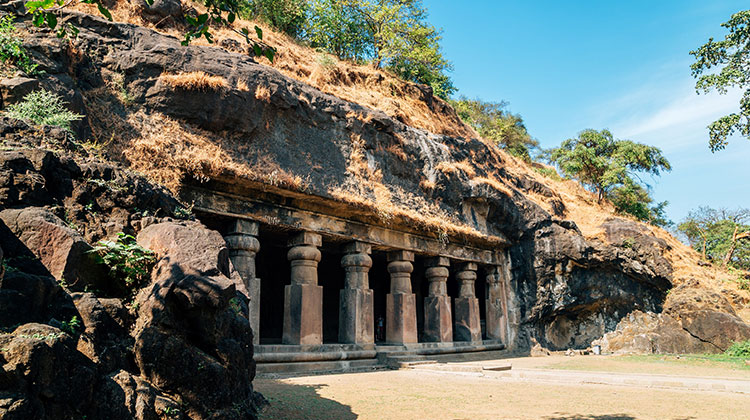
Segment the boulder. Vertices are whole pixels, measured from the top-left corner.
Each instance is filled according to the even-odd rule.
[[[48,322],[53,318],[67,320],[76,314],[67,296],[54,278],[47,276],[40,276],[21,272],[14,269],[5,274],[5,278],[0,288],[0,328],[9,328],[31,322]]]
[[[134,370],[135,366],[133,360],[132,349],[134,341],[128,334],[128,328],[132,323],[128,312],[119,299],[99,299],[91,293],[74,293],[72,297],[82,323],[77,349],[97,365],[97,369],[103,373],[109,373],[121,369]]]
[[[0,419],[54,419],[77,418],[83,413],[88,412],[94,396],[95,369],[92,363],[76,351],[74,338],[56,328],[40,324],[26,324],[19,327],[11,334],[0,336],[0,346],[3,350],[0,359],[3,362],[0,383],[5,398],[0,399]]]
[[[146,227],[137,235],[137,242],[142,246],[155,252],[160,259],[159,264],[164,263],[175,266],[184,272],[193,272],[205,276],[230,275],[230,268],[229,255],[225,240],[218,232],[208,229],[199,222],[185,221],[181,222],[169,222],[154,224]]]
[[[95,405],[93,418],[116,420],[147,420],[180,419],[184,418],[180,404],[162,393],[145,380],[126,371],[121,370],[101,378],[97,386],[97,399]]]
[[[40,275],[50,275],[59,281],[64,282],[73,290],[82,290],[88,285],[93,285],[105,278],[107,274],[106,267],[97,264],[91,252],[92,248],[78,233],[66,226],[62,220],[46,209],[29,207],[21,209],[8,209],[0,212],[0,219],[8,229],[0,229],[0,236],[8,254],[14,256],[22,271]]]
[[[136,0],[137,5],[141,10],[141,15],[146,21],[157,24],[170,18],[172,23],[181,21],[183,14],[183,6],[181,0],[154,0],[150,6]]]
[[[25,96],[38,88],[39,84],[39,80],[26,77],[14,77],[12,78],[4,78],[0,80],[0,93],[2,100],[2,106],[5,107],[20,101]]]
[[[716,347],[719,352],[725,352],[735,341],[741,341],[750,340],[750,326],[735,315],[724,312],[709,310],[700,310],[682,314],[681,319],[681,324],[683,329],[693,336]]]
[[[603,352],[644,354],[655,353],[717,353],[725,351],[733,342],[750,339],[750,327],[736,316],[722,312],[710,310],[702,310],[680,314],[682,319],[677,319],[666,313],[657,313],[634,311],[620,321],[615,330],[604,335],[600,340],[595,340],[592,344],[601,344]]]
[[[257,414],[251,382],[255,374],[255,363],[253,359],[252,332],[246,315],[237,310],[240,299],[233,280],[226,276],[231,269],[225,243],[221,235],[197,222],[168,222],[147,226],[138,235],[138,243],[153,250],[160,257],[152,274],[153,284],[140,292],[137,298],[139,316],[134,329],[135,344],[134,353],[136,362],[141,373],[151,384],[167,393],[180,395],[190,408],[188,415],[203,419],[207,412],[219,413],[229,419],[251,419]]]

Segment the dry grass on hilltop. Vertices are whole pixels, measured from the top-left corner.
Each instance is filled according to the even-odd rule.
[[[382,111],[391,117],[407,125],[434,133],[467,138],[477,137],[476,131],[464,124],[452,108],[440,98],[425,95],[425,91],[416,84],[404,81],[384,70],[340,60],[331,55],[317,52],[282,33],[276,32],[263,23],[239,19],[233,24],[234,28],[252,28],[255,24],[263,30],[263,41],[278,51],[273,63],[264,58],[256,59],[259,63],[273,67],[285,75],[310,85],[324,92],[348,101]],[[114,21],[136,24],[183,39],[186,28],[167,19],[157,26],[140,17],[139,6],[124,0],[117,0],[111,10]],[[230,51],[237,52],[237,44],[243,52],[246,47],[245,39],[227,27],[212,29],[216,43],[210,44],[202,38],[192,42],[197,45],[225,46]],[[95,5],[77,3],[74,9],[99,16]],[[202,7],[196,3],[192,3],[197,9]]]

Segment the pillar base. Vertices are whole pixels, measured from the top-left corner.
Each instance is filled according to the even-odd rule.
[[[323,286],[304,284],[292,284],[285,287],[284,306],[284,317],[282,343],[300,345],[317,345],[322,344],[322,320]]]
[[[387,295],[386,306],[386,341],[391,344],[404,344],[417,343],[416,297],[414,293],[398,293]]]
[[[247,287],[249,295],[249,300],[248,304],[249,314],[248,318],[253,332],[253,344],[259,344],[259,339],[260,335],[259,330],[260,306],[261,278],[251,278],[247,283]]]
[[[455,314],[454,337],[454,341],[481,341],[482,337],[481,332],[479,303],[477,298],[463,297],[455,298]]]
[[[373,308],[374,294],[372,289],[341,289],[340,294],[339,331],[339,342],[353,344],[374,344],[374,319]]]
[[[448,296],[429,296],[424,298],[424,311],[425,315],[424,322],[424,330],[423,339],[427,342],[449,342],[453,341],[452,321],[451,314],[451,298]]]

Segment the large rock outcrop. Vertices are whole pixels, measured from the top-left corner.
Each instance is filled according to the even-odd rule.
[[[27,42],[33,50],[44,51],[54,64],[47,70],[62,85],[71,65],[90,75],[86,87],[81,82],[65,85],[87,98],[94,88],[105,86],[106,72],[124,74],[121,87],[128,92],[131,106],[122,112],[158,113],[200,129],[233,134],[213,140],[226,165],[207,174],[204,170],[190,178],[188,169],[168,166],[176,161],[174,154],[149,159],[149,168],[163,164],[173,173],[185,173],[181,183],[209,182],[202,187],[241,193],[259,182],[278,192],[289,187],[312,201],[334,203],[340,216],[377,220],[382,196],[401,213],[388,219],[388,225],[410,231],[431,231],[430,221],[424,221],[424,213],[460,226],[467,226],[481,242],[482,235],[501,235],[513,242],[509,252],[512,269],[515,319],[519,332],[515,344],[520,348],[528,347],[532,336],[548,348],[584,347],[616,326],[617,322],[633,310],[660,311],[667,290],[671,287],[671,268],[664,257],[665,245],[642,231],[634,221],[614,220],[607,222],[608,241],[587,241],[573,222],[559,218],[566,211],[559,195],[529,177],[514,175],[505,169],[507,159],[478,140],[433,135],[404,125],[380,112],[338,99],[284,76],[244,55],[209,47],[181,47],[178,40],[132,25],[112,24],[90,16],[72,15],[71,20],[81,28],[78,47],[87,53],[83,59],[71,63],[63,45],[44,34],[33,33]],[[201,71],[224,79],[223,87],[195,91],[170,84],[163,76]],[[126,120],[133,133],[112,132],[126,142],[138,138],[138,115]],[[527,198],[522,191],[532,191],[552,203],[552,215]],[[148,153],[181,149],[171,143],[148,149]],[[305,179],[300,183],[278,181],[284,175]],[[472,170],[462,170],[456,164],[469,161]],[[96,112],[88,114],[90,123],[96,125]],[[177,133],[163,141],[177,142]],[[432,234],[439,236],[439,226]]]
[[[0,195],[0,241],[4,273],[0,273],[0,419],[208,419],[256,419],[258,397],[251,387],[255,369],[245,296],[234,287],[239,280],[230,263],[222,236],[195,221],[171,219],[180,204],[164,190],[123,169],[74,148],[52,152],[44,149],[52,138],[47,129],[36,131],[22,123],[0,118],[0,138],[9,149],[0,153],[0,181],[5,195]],[[137,296],[105,267],[93,260],[91,241],[108,237],[110,230],[121,230],[138,236],[156,251],[159,261],[149,281]],[[109,219],[111,226],[102,230],[102,222]],[[71,141],[64,135],[59,141]]]

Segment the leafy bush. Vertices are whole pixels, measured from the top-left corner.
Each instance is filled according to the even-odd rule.
[[[0,61],[14,65],[28,75],[32,76],[39,73],[37,69],[38,65],[32,62],[26,51],[23,47],[21,39],[16,34],[17,31],[13,24],[14,18],[11,14],[0,18]]]
[[[295,37],[301,35],[307,21],[307,11],[308,5],[307,0],[256,0],[250,3],[250,17],[258,17],[264,20],[276,29]]]
[[[65,103],[59,95],[43,90],[39,90],[30,93],[24,97],[21,102],[8,106],[4,114],[9,117],[23,120],[38,125],[48,125],[60,127],[69,130],[73,121],[80,120],[83,116],[72,112],[65,108]]]
[[[73,316],[69,321],[63,321],[61,324],[60,329],[65,332],[72,336],[80,335],[80,333],[82,326],[82,322],[77,316]]]
[[[151,269],[156,260],[156,258],[153,252],[137,244],[135,238],[131,235],[127,235],[119,232],[116,241],[101,240],[90,252],[94,253],[98,262],[110,267],[110,275],[114,278],[123,281],[126,288],[130,290],[135,290],[141,286],[148,277]]]
[[[726,350],[725,354],[729,356],[736,357],[750,357],[750,339],[745,341],[741,341],[735,342]]]

